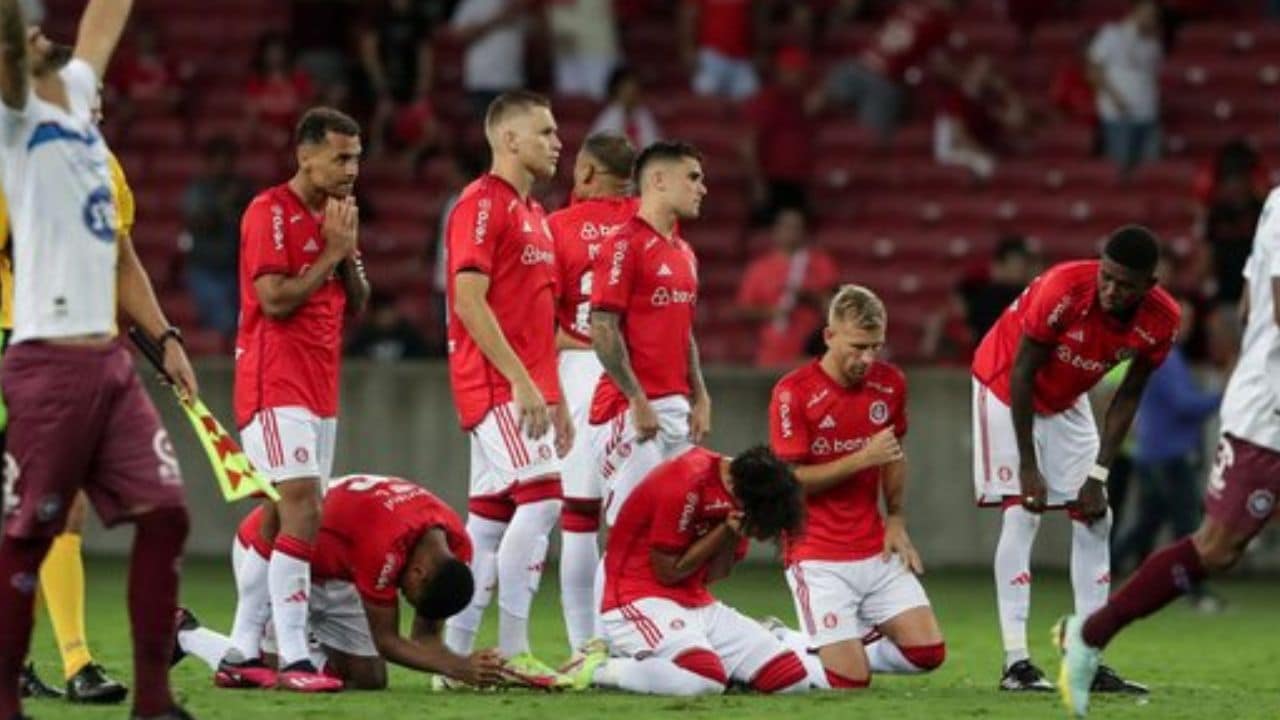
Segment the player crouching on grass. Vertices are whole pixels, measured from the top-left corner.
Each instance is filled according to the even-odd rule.
[[[608,658],[602,642],[591,648],[572,677],[574,689],[597,686],[639,693],[687,696],[722,693],[731,680],[763,693],[805,691],[811,684],[801,658],[756,622],[715,599],[706,586],[729,575],[732,566],[746,554],[748,539],[773,540],[801,529],[804,513],[800,488],[789,466],[764,447],[755,447],[732,459],[695,446],[653,470],[637,485],[622,506],[607,543],[602,613],[607,639],[617,657]]]
[[[482,650],[465,657],[451,652],[441,639],[444,621],[467,605],[475,587],[468,563],[473,549],[457,513],[416,483],[390,477],[357,475],[336,479],[325,496],[312,565],[312,585],[309,603],[309,627],[320,648],[313,650],[311,660],[321,673],[342,679],[346,687],[356,689],[384,689],[387,685],[386,661],[416,670],[441,674],[475,686],[485,686],[501,682],[524,683],[522,678],[507,671],[497,651]],[[233,650],[230,638],[200,626],[190,611],[180,609],[174,663],[192,653],[214,670],[215,685],[231,688],[265,688],[277,685],[277,671],[265,661],[229,666],[221,661]],[[257,596],[244,592],[243,560],[258,540],[263,509],[257,508],[242,521],[231,553],[240,602]],[[398,591],[416,611],[409,638],[400,634]]]

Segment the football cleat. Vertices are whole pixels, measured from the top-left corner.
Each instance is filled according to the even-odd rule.
[[[1115,693],[1137,695],[1149,694],[1149,688],[1145,685],[1122,678],[1115,670],[1108,666],[1100,664],[1096,672],[1091,685],[1091,693]]]
[[[525,652],[508,659],[502,668],[502,675],[506,684],[550,691],[566,689],[572,685],[572,680],[558,673],[529,652]]]
[[[294,663],[280,670],[277,679],[277,687],[281,689],[304,693],[317,693],[338,692],[343,689],[344,685],[342,680],[317,671],[310,661],[303,660]]]
[[[128,690],[124,685],[108,676],[102,666],[92,662],[85,665],[68,680],[66,688],[67,699],[75,703],[104,704],[114,704],[122,702],[128,694]]]
[[[1050,692],[1055,688],[1046,678],[1043,672],[1029,660],[1020,660],[1006,669],[999,683],[999,689],[1003,691],[1020,692]]]
[[[214,683],[217,687],[227,689],[258,689],[275,688],[278,679],[276,670],[256,658],[238,662],[232,662],[225,659],[220,662],[217,670],[214,675]]]
[[[475,690],[475,687],[464,682],[441,674],[432,675],[431,682],[431,689],[435,692],[443,692],[463,690]]]
[[[1087,645],[1082,638],[1083,619],[1075,615],[1068,615],[1058,621],[1053,630],[1053,641],[1062,654],[1058,687],[1064,706],[1076,717],[1086,717],[1088,710],[1090,693],[1097,677],[1100,663],[1100,651]]]
[[[571,672],[561,672],[568,677],[571,683],[568,689],[575,691],[584,691],[593,686],[596,671],[609,659],[607,644],[600,640],[592,640],[587,642],[577,654],[581,657]]]
[[[190,610],[184,607],[178,607],[175,616],[174,648],[170,663],[170,668],[179,663],[188,654],[182,649],[178,639],[178,634],[183,631],[189,631],[199,628],[200,624],[198,620]]]
[[[49,685],[42,680],[37,674],[33,663],[29,662],[22,668],[19,679],[19,693],[21,698],[40,699],[60,699],[64,697],[63,691]]]

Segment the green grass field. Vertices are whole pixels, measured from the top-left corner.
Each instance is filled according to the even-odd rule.
[[[197,660],[188,658],[174,672],[175,687],[188,708],[201,720],[396,718],[523,720],[532,718],[634,720],[676,713],[682,718],[782,719],[817,720],[824,718],[1051,718],[1064,716],[1056,696],[1012,697],[995,691],[1001,659],[992,591],[985,572],[932,574],[924,579],[948,640],[948,661],[936,674],[920,677],[877,677],[869,691],[852,694],[824,693],[810,696],[762,697],[739,694],[691,700],[630,696],[599,691],[575,696],[519,692],[432,694],[426,676],[395,669],[389,691],[319,697],[270,692],[225,691],[213,688],[208,670]],[[1091,717],[1159,719],[1280,718],[1280,584],[1273,580],[1226,580],[1215,586],[1230,603],[1226,614],[1204,618],[1180,603],[1162,615],[1132,628],[1115,643],[1107,660],[1124,673],[1153,686],[1150,699],[1101,698]],[[88,558],[89,637],[96,658],[127,681],[130,659],[124,596],[124,566],[118,559]],[[186,565],[182,599],[209,626],[226,631],[235,602],[227,564],[197,560]],[[718,588],[722,598],[753,616],[772,614],[792,620],[791,602],[780,571],[773,566],[745,567]],[[1054,618],[1069,607],[1070,590],[1064,576],[1038,575],[1033,606],[1033,653],[1049,673],[1057,669],[1047,635]],[[550,662],[558,662],[566,650],[553,567],[545,576],[533,623],[535,649]],[[79,708],[59,701],[28,702],[27,711],[36,718],[92,719],[125,717],[123,708]],[[42,610],[35,644],[37,665],[47,678],[57,678],[60,666]],[[493,640],[492,622],[481,639]]]

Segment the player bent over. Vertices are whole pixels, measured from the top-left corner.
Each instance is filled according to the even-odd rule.
[[[1065,652],[1058,686],[1070,710],[1083,717],[1088,711],[1090,681],[1099,666],[1101,650],[1130,623],[1159,611],[1192,588],[1207,575],[1224,572],[1234,567],[1253,538],[1273,519],[1280,490],[1280,378],[1273,364],[1280,349],[1280,307],[1275,302],[1280,293],[1280,191],[1273,190],[1267,200],[1243,274],[1247,280],[1246,323],[1240,358],[1228,382],[1220,409],[1222,434],[1206,490],[1204,519],[1198,531],[1153,553],[1115,594],[1101,607],[1091,613],[1078,612],[1059,624],[1054,633]]]
[[[692,695],[721,693],[732,679],[765,693],[807,690],[811,685],[801,658],[756,622],[714,598],[707,585],[728,576],[734,563],[745,555],[749,537],[768,541],[799,530],[804,519],[800,488],[789,466],[764,447],[753,448],[732,459],[696,446],[653,470],[632,492],[618,514],[606,548],[603,623],[610,646],[621,657],[608,658],[602,644],[592,649],[573,678],[575,687],[598,686],[649,694]]]
[[[309,659],[323,675],[342,679],[349,688],[380,689],[387,686],[386,661],[420,671],[439,673],[479,687],[504,679],[501,658],[493,651],[480,651],[464,657],[450,652],[442,640],[443,621],[467,605],[475,585],[467,564],[473,551],[458,515],[426,489],[412,482],[384,476],[356,475],[335,479],[326,496],[312,560],[312,586],[309,598],[309,626],[320,647]],[[188,653],[199,657],[215,671],[215,683],[223,687],[274,687],[275,671],[263,666],[233,667],[221,661],[232,645],[231,639],[201,626],[185,608],[180,612],[174,663]],[[245,559],[262,541],[259,531],[264,509],[258,507],[240,524],[232,554],[238,590],[243,588]],[[400,634],[398,591],[416,611],[409,638]]]
[[[900,369],[876,359],[884,344],[887,316],[880,298],[861,286],[845,285],[831,300],[824,336],[827,348],[822,358],[787,374],[774,388],[770,411],[771,445],[779,457],[792,463],[805,495],[807,521],[804,532],[786,539],[787,577],[799,616],[800,633],[776,625],[773,632],[804,657],[820,687],[838,689],[867,687],[872,672],[919,673],[934,670],[945,660],[945,646],[938,623],[916,574],[922,572],[922,563],[908,536],[905,517],[906,459],[898,443],[907,431],[906,380]],[[878,504],[883,494],[887,517],[882,519]]]

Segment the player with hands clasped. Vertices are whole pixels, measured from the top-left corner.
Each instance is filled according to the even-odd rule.
[[[804,531],[788,537],[785,550],[786,576],[796,605],[800,633],[772,621],[772,632],[803,657],[817,687],[836,689],[866,688],[874,672],[914,674],[934,670],[945,660],[945,645],[939,625],[918,578],[924,567],[907,533],[905,511],[906,457],[899,443],[907,431],[906,380],[900,369],[876,359],[884,344],[887,319],[884,305],[872,292],[858,285],[841,286],[831,301],[824,336],[828,348],[821,358],[787,374],[774,387],[770,408],[771,447],[780,458],[792,463],[806,500],[807,522]],[[882,518],[878,503],[883,496],[886,514]]]
[[[1145,227],[1123,226],[1110,235],[1099,260],[1060,263],[1039,276],[1001,316],[977,349],[973,365],[974,486],[979,505],[1003,507],[1003,525],[995,556],[995,578],[1005,658],[1001,689],[1012,691],[1050,691],[1053,687],[1031,661],[1025,634],[1030,605],[1030,556],[1042,513],[1049,509],[1066,509],[1072,519],[1071,577],[1077,614],[1088,614],[1105,603],[1110,587],[1109,542],[1111,519],[1105,488],[1110,464],[1129,429],[1148,378],[1168,354],[1179,326],[1180,307],[1167,292],[1156,286],[1154,271],[1159,253],[1156,238]],[[1100,441],[1087,393],[1113,366],[1127,359],[1133,360],[1107,411]],[[1146,692],[1141,686],[1124,680],[1103,665],[1094,680],[1094,691]]]

